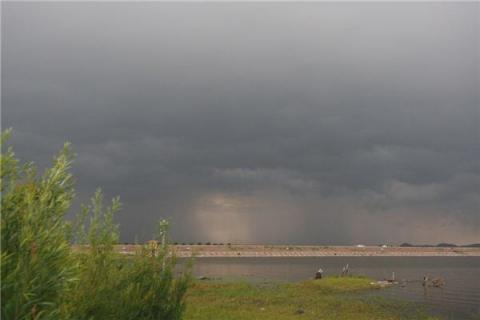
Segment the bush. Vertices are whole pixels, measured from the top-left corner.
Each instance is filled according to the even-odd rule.
[[[1,190],[2,194],[1,205],[2,212],[1,227],[1,269],[2,319],[50,318],[59,316],[62,297],[67,293],[76,276],[76,264],[72,256],[68,240],[69,224],[65,222],[64,216],[69,207],[74,194],[72,177],[69,171],[72,158],[70,147],[67,143],[61,152],[54,158],[52,167],[38,178],[34,164],[27,164],[21,167],[10,147],[4,153],[4,142],[11,132],[4,132],[2,136],[1,171]]]
[[[121,206],[118,198],[113,199],[110,206],[105,206],[101,190],[97,190],[89,206],[84,206],[73,225],[65,220],[65,215],[74,196],[73,177],[69,172],[73,157],[70,146],[66,144],[63,149],[54,159],[52,167],[39,178],[33,164],[20,165],[11,148],[4,150],[4,142],[11,132],[2,133],[1,173],[2,210],[1,231],[1,267],[2,319],[180,319],[184,309],[184,297],[190,281],[189,271],[175,277],[174,270],[176,261],[167,243],[168,222],[162,221],[159,225],[158,239],[162,240],[161,245],[154,241],[138,250],[133,257],[123,256],[115,251],[114,245],[118,243],[119,235],[118,227],[114,222],[114,216]],[[72,241],[75,245],[72,250]]]
[[[172,255],[166,242],[168,223],[164,220],[160,221],[156,238],[163,242],[159,245],[157,241],[152,241],[137,251],[133,258],[125,258],[114,250],[114,245],[118,239],[118,228],[113,222],[114,213],[121,207],[118,199],[113,200],[111,206],[104,207],[102,192],[97,191],[90,206],[84,208],[79,225],[85,225],[84,219],[92,213],[89,224],[89,230],[85,233],[80,232],[76,239],[88,239],[88,252],[79,255],[82,262],[79,280],[72,296],[68,314],[75,315],[77,319],[150,319],[180,319],[184,309],[184,298],[189,282],[189,274],[175,278],[173,272],[175,265],[175,259]]]

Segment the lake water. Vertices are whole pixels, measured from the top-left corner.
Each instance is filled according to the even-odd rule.
[[[312,278],[319,268],[323,269],[325,275],[336,275],[340,273],[343,266],[349,263],[349,269],[351,274],[367,276],[379,280],[386,278],[391,278],[393,271],[398,281],[407,280],[404,286],[397,285],[381,290],[377,290],[372,293],[388,297],[402,299],[425,304],[431,312],[446,319],[480,319],[480,257],[317,257],[313,258],[301,257],[238,258],[196,258],[194,272],[195,276],[204,276],[212,278],[231,279],[243,279],[251,281],[298,281]],[[431,277],[442,277],[445,281],[445,285],[441,288],[430,287],[426,288],[422,286],[422,279],[425,274]]]

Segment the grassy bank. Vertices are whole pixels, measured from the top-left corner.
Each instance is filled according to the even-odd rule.
[[[433,319],[420,309],[410,304],[373,297],[362,297],[361,293],[370,290],[380,290],[372,285],[370,279],[359,277],[330,277],[320,280],[314,280],[296,283],[278,283],[258,284],[242,282],[232,282],[198,281],[189,289],[185,319],[193,319],[197,320],[208,319],[250,320],[255,319],[355,319]]]

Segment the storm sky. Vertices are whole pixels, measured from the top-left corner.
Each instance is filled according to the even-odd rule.
[[[2,2],[2,127],[14,127],[12,142],[20,159],[32,160],[44,168],[66,140],[71,141],[78,156],[74,167],[79,202],[84,201],[100,186],[109,198],[119,194],[125,206],[118,216],[124,241],[149,239],[160,216],[172,219],[172,240],[250,243],[341,244],[480,242],[480,2],[448,3],[196,3],[124,2],[120,3]]]

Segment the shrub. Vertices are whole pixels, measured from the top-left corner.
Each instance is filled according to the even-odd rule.
[[[119,199],[114,197],[110,206],[105,206],[102,192],[98,189],[88,206],[84,206],[73,225],[65,220],[65,215],[74,196],[73,178],[69,171],[73,157],[70,146],[66,144],[63,149],[54,159],[52,167],[39,178],[33,164],[20,165],[11,148],[4,150],[4,142],[11,132],[5,132],[2,136],[1,173],[2,210],[1,227],[1,295],[2,319],[162,319],[175,320],[181,318],[184,308],[184,297],[190,281],[189,271],[177,277],[174,273],[176,262],[167,242],[168,222],[163,220],[159,223],[158,238],[162,243],[153,242],[137,251],[133,257],[126,257],[115,251],[114,245],[118,244],[119,236],[118,226],[114,222],[114,216],[121,206]],[[71,242],[76,244],[72,250]]]
[[[91,215],[87,232],[81,233],[75,238],[88,240],[88,252],[79,255],[82,262],[79,281],[73,291],[68,314],[76,315],[76,319],[166,319],[173,320],[180,319],[184,309],[184,298],[190,279],[188,272],[179,277],[174,277],[175,258],[172,254],[167,244],[168,222],[164,220],[159,221],[156,239],[161,241],[160,246],[157,241],[152,241],[138,250],[132,258],[123,257],[113,249],[118,239],[118,228],[113,222],[113,217],[120,207],[119,199],[114,199],[109,207],[103,206],[103,197],[100,191],[97,191],[89,207],[84,207],[79,224],[85,226],[85,218]]]
[[[70,253],[70,245],[68,241],[69,224],[65,222],[64,217],[74,195],[72,176],[69,172],[72,159],[70,147],[67,143],[61,152],[54,158],[52,167],[39,178],[34,164],[27,164],[21,167],[10,147],[4,152],[4,143],[11,132],[2,133],[1,174],[1,190],[2,194],[1,205],[2,212],[1,225],[1,265],[2,319],[48,318],[57,317],[61,308],[60,301],[67,292],[76,275],[76,265]]]
[[[174,275],[175,257],[170,255],[166,246],[158,246],[154,248],[145,245],[140,251],[129,267],[125,268],[124,279],[122,282],[125,286],[121,291],[120,303],[123,307],[119,308],[119,315],[125,319],[169,319],[173,320],[180,319],[185,308],[184,299],[190,280],[189,273],[175,279]]]
[[[118,227],[113,221],[114,214],[120,209],[120,203],[118,198],[113,200],[111,206],[105,207],[103,203],[103,195],[101,191],[97,190],[89,206],[82,206],[82,211],[78,218],[72,239],[79,245],[85,245],[85,249],[75,255],[79,263],[78,278],[66,304],[68,309],[67,314],[74,315],[78,319],[89,319],[94,318],[107,319],[116,312],[119,294],[118,289],[122,280],[118,264],[121,256],[115,252],[114,247],[118,240]],[[89,229],[84,230],[86,224]]]

